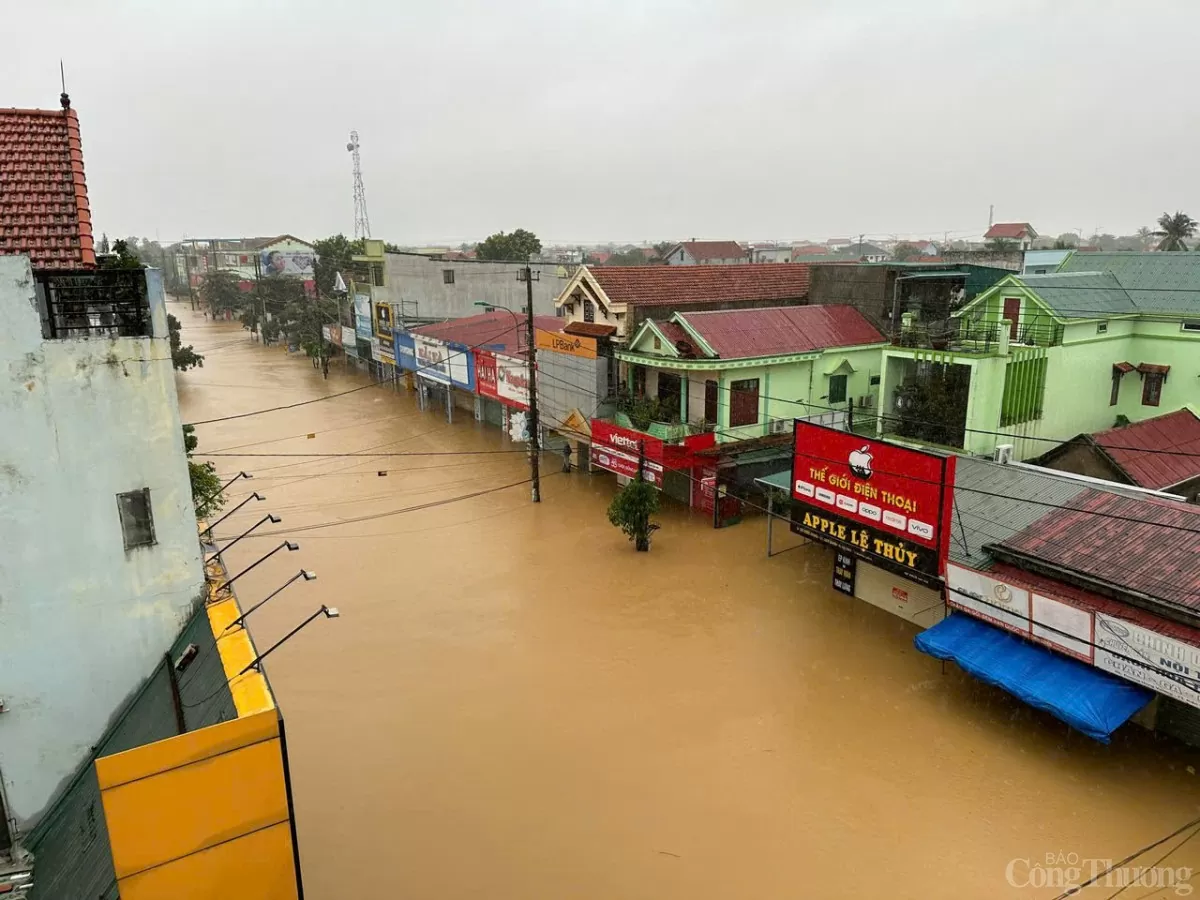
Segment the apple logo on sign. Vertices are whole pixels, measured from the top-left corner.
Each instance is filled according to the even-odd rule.
[[[848,460],[851,472],[858,477],[865,479],[869,479],[873,472],[871,464],[872,460],[869,444],[858,450],[850,452]]]

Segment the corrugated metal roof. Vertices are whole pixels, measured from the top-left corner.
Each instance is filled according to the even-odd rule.
[[[1136,485],[1152,489],[1161,490],[1200,475],[1200,418],[1188,409],[1184,409],[1123,427],[1097,433],[1091,436],[1125,472]],[[1177,456],[1168,451],[1177,451]],[[1140,450],[1156,451],[1147,453]]]
[[[456,343],[471,347],[483,346],[501,352],[516,353],[525,347],[525,314],[497,311],[409,329],[413,333],[444,341]],[[566,323],[564,319],[553,316],[540,316],[534,315],[534,327],[546,331],[561,332]]]
[[[1019,280],[1034,292],[1061,318],[1093,318],[1114,315],[1136,314],[1139,310],[1138,306],[1112,273],[1099,271],[1020,276]]]
[[[1200,610],[1200,507],[1150,498],[1135,498],[1087,488],[1071,502],[1072,510],[1053,510],[1002,542],[1003,546],[1110,585],[1158,599],[1165,604]]]
[[[1045,504],[1066,505],[1085,489],[1085,485],[1049,475],[1044,476],[1024,469],[967,457],[958,457],[956,468],[955,515],[952,522],[950,558],[960,564],[977,568],[991,564],[993,558],[982,550],[984,544],[1002,542],[1054,510]]]
[[[590,267],[588,271],[611,301],[647,306],[747,301],[770,301],[799,300],[808,296],[810,267],[803,263],[779,263],[781,264],[674,266]]]
[[[1094,272],[1110,272],[1128,293],[1138,310],[1148,312],[1165,312],[1195,315],[1200,313],[1200,253],[1194,252],[1125,252],[1071,253],[1059,268],[1059,273]]]
[[[720,310],[678,313],[675,318],[685,322],[723,359],[738,359],[809,352],[824,349],[885,342],[885,337],[852,306],[832,306],[797,306],[750,309]]]

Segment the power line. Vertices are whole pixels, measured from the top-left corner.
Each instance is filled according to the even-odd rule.
[[[1082,882],[1055,896],[1052,900],[1063,900],[1078,893],[1114,870],[1122,867],[1147,852],[1178,836],[1184,832],[1200,824],[1200,817],[1187,823],[1166,836],[1143,847]]]

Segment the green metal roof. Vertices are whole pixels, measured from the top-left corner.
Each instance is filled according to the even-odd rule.
[[[1018,280],[1035,293],[1059,317],[1065,319],[1086,319],[1117,315],[1135,314],[1141,311],[1113,274],[1108,272],[1078,272],[1020,276]]]
[[[790,467],[789,469],[766,476],[761,477],[754,479],[757,483],[765,487],[785,491],[790,493],[791,487],[792,473]]]
[[[1058,273],[1109,272],[1128,293],[1138,312],[1178,313],[1186,315],[1200,314],[1200,252],[1124,252],[1086,253],[1074,252],[1067,257],[1058,269]]]

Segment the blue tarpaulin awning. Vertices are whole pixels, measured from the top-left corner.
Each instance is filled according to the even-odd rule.
[[[1074,728],[1099,741],[1107,743],[1112,732],[1145,706],[1154,697],[1152,692],[1079,661],[1026,641],[1006,631],[962,613],[953,613],[940,623],[916,636],[913,642],[919,650],[940,659],[952,660],[973,676],[1003,689],[1036,708],[1047,711]]]

